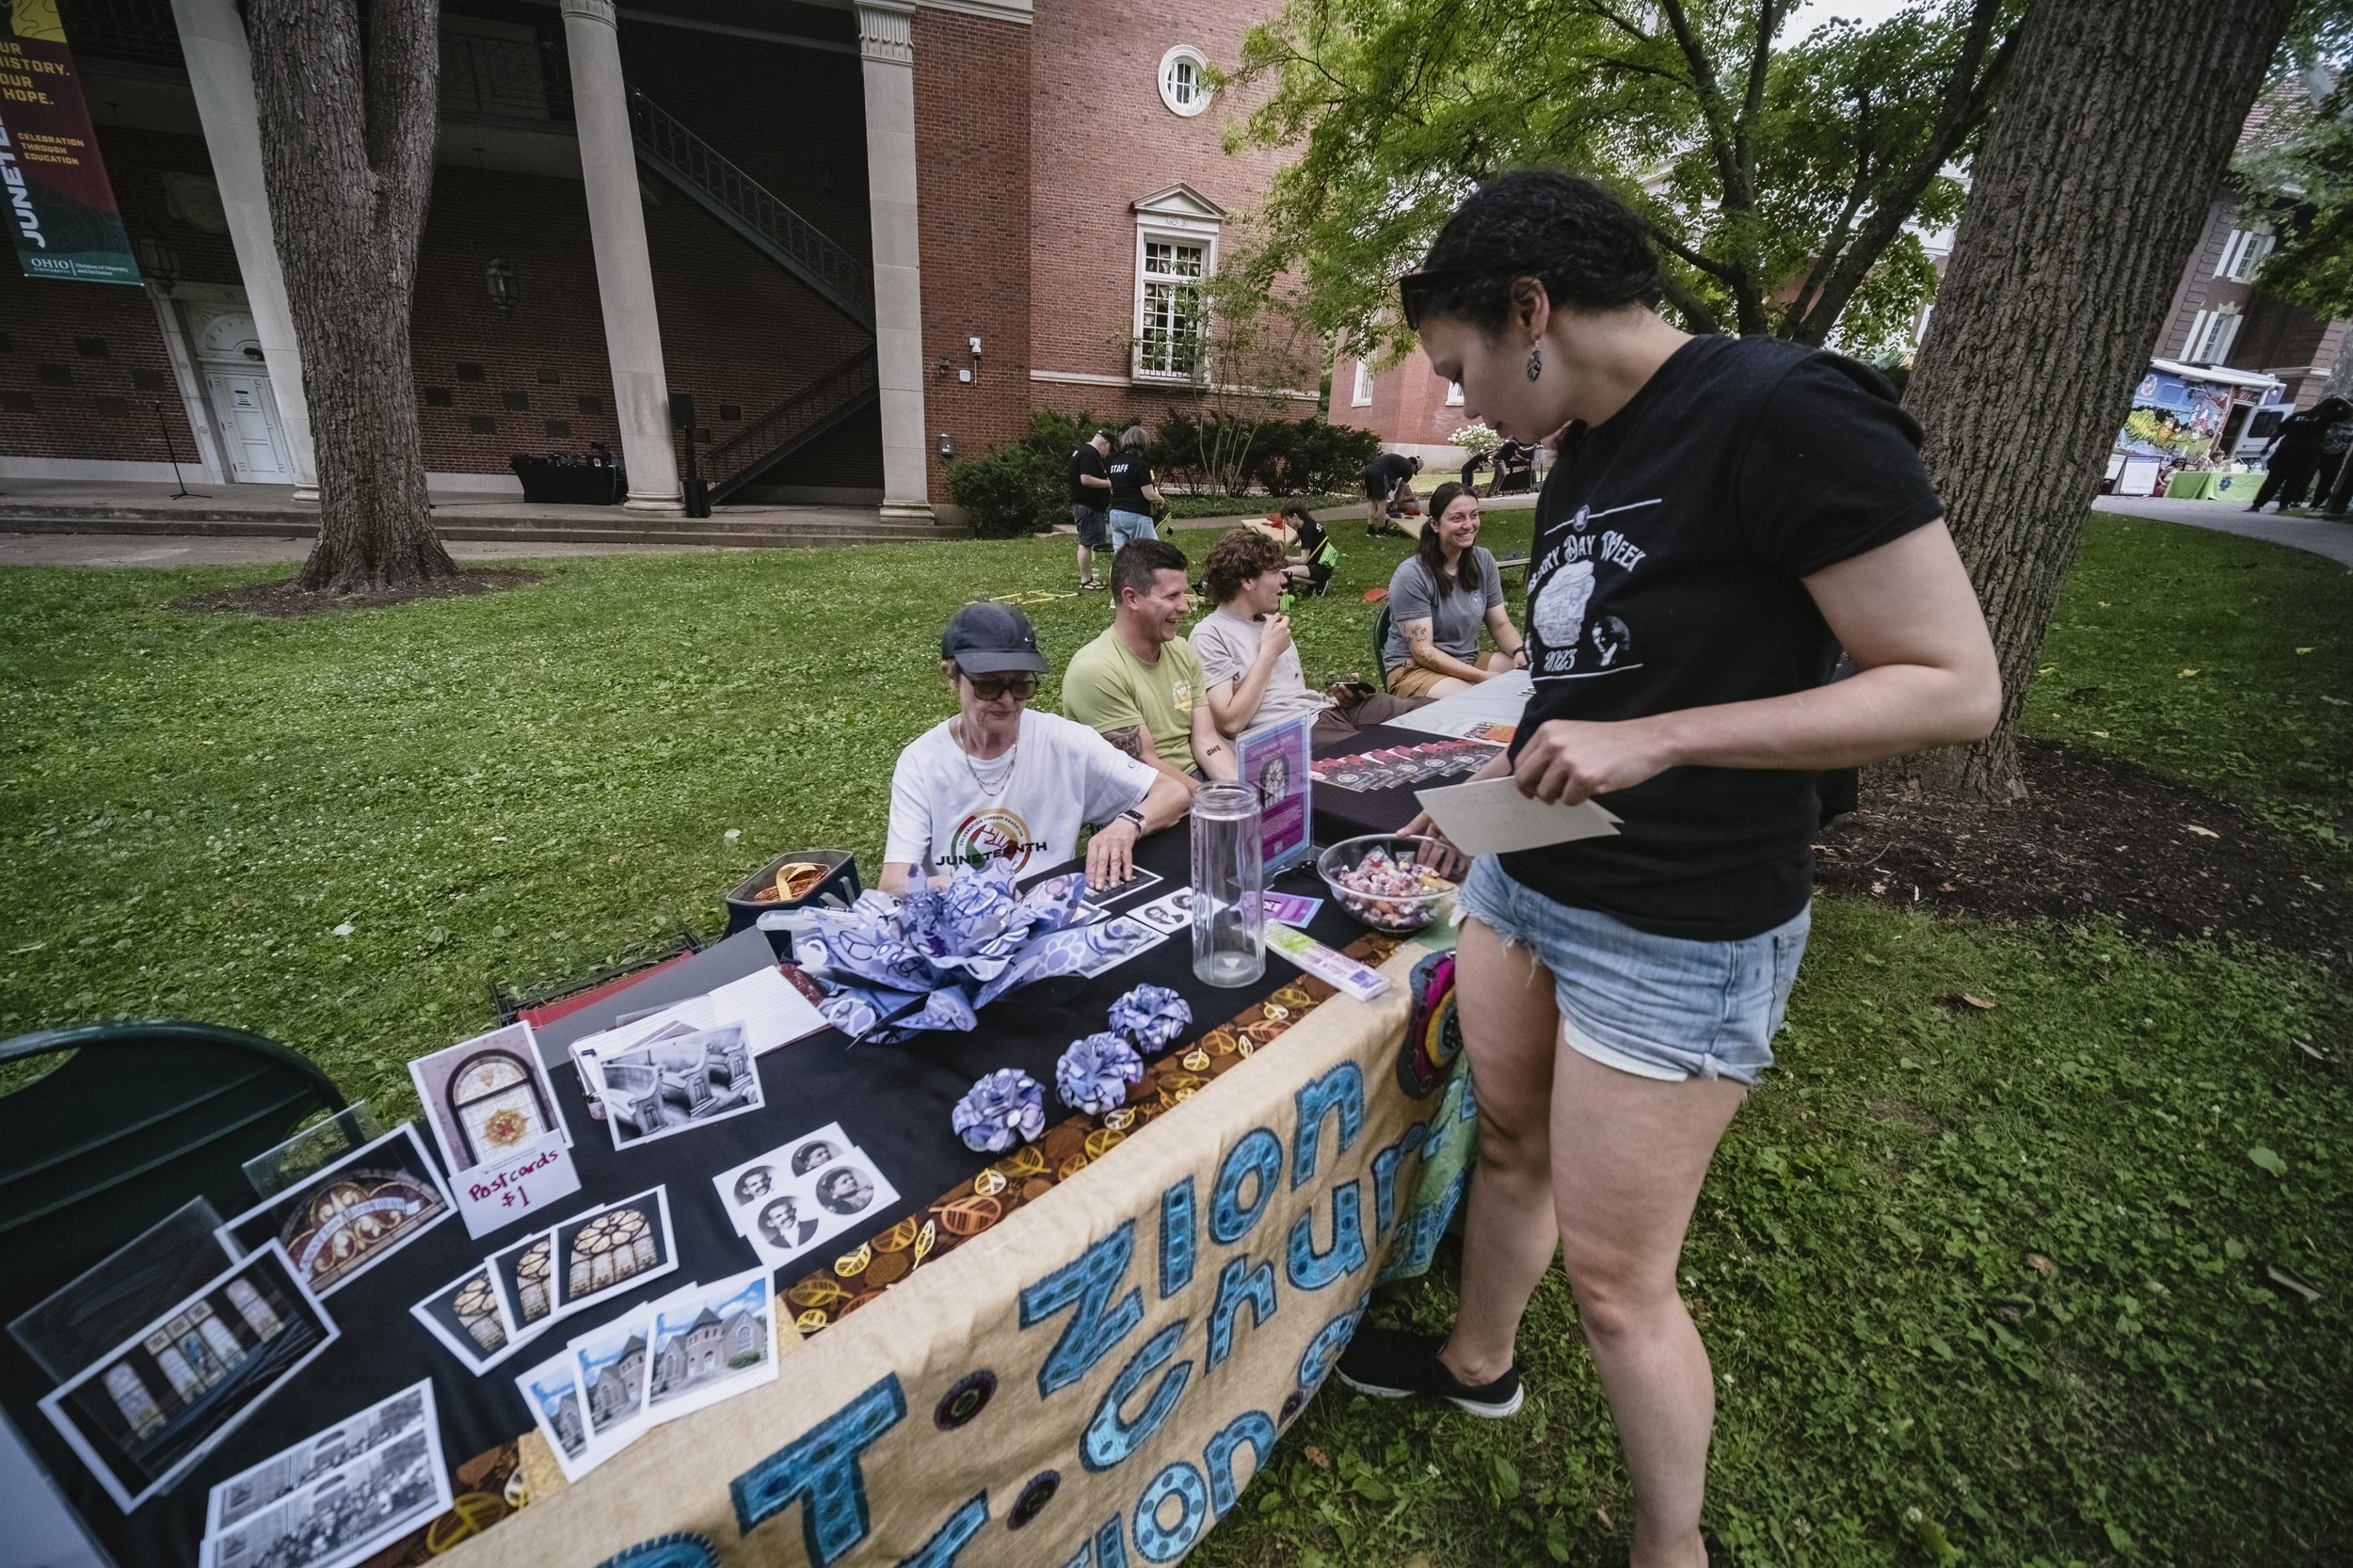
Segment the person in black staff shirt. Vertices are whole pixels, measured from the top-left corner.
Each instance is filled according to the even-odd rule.
[[[1541,801],[1599,801],[1623,820],[1619,834],[1472,861],[1464,882],[1455,991],[1481,1116],[1481,1152],[1468,1200],[1459,1312],[1449,1338],[1362,1329],[1338,1366],[1348,1384],[1374,1395],[1433,1395],[1483,1416],[1510,1415],[1521,1402],[1513,1339],[1525,1306],[1560,1244],[1583,1329],[1616,1419],[1636,1499],[1633,1568],[1702,1568],[1702,1489],[1713,1416],[1710,1364],[1675,1286],[1682,1240],[1719,1138],[1762,1073],[1806,941],[1817,773],[1986,736],[2002,708],[1998,669],[1981,613],[1917,454],[1918,431],[1877,373],[1830,354],[1768,337],[1689,337],[1656,314],[1661,278],[1641,220],[1596,185],[1561,174],[1525,171],[1495,179],[1463,204],[1401,293],[1436,374],[1464,385],[1466,415],[1522,440],[1570,427],[1538,504],[1527,626],[1533,692],[1511,749],[1487,770]],[[1841,644],[1858,673],[1826,685]]]
[[[2248,512],[2257,512],[2276,499],[2281,510],[2302,504],[2304,494],[2323,462],[2326,440],[2332,426],[2353,416],[2353,404],[2342,397],[2328,397],[2311,408],[2292,413],[2281,422],[2265,450],[2269,454],[2266,474]]]
[[[1421,459],[1396,453],[1384,453],[1368,463],[1362,472],[1368,497],[1368,534],[1404,533],[1407,529],[1388,520],[1388,508],[1406,481],[1420,471]],[[1418,525],[1412,532],[1418,537]]]
[[[1100,589],[1103,584],[1094,572],[1093,552],[1110,549],[1108,509],[1112,490],[1106,462],[1112,443],[1109,429],[1098,429],[1090,440],[1074,450],[1068,461],[1071,518],[1078,534],[1077,557],[1079,587],[1083,590]]]
[[[1162,499],[1146,455],[1150,442],[1149,432],[1140,425],[1130,427],[1119,438],[1119,450],[1110,460],[1107,470],[1110,487],[1110,529],[1113,552],[1137,539],[1159,538],[1152,514]]]

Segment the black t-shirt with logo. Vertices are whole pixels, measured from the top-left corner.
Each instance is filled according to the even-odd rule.
[[[1110,460],[1107,472],[1111,484],[1109,505],[1112,510],[1148,515],[1150,506],[1142,493],[1144,487],[1154,483],[1153,471],[1141,454],[1122,451],[1114,454]]]
[[[1092,442],[1080,444],[1070,456],[1068,473],[1071,504],[1099,510],[1106,509],[1109,493],[1099,487],[1089,487],[1080,483],[1082,474],[1099,478],[1107,477],[1104,457]]]
[[[1787,695],[1822,684],[1833,671],[1838,645],[1800,579],[1934,521],[1944,511],[1918,456],[1919,430],[1879,374],[1849,360],[1772,339],[1706,336],[1685,343],[1619,412],[1597,427],[1573,427],[1539,497],[1526,628],[1534,690],[1513,750],[1548,720],[1619,721],[1697,707]],[[1794,918],[1811,896],[1811,836],[1819,823],[1816,773],[1685,766],[1598,799],[1623,820],[1620,834],[1503,856],[1502,868],[1521,883],[1563,904],[1599,910],[1651,934],[1705,940],[1742,940]]]

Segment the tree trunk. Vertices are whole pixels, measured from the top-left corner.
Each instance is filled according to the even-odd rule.
[[[1927,431],[1924,454],[1990,620],[2005,689],[2001,724],[1985,743],[1894,763],[1897,780],[1964,799],[2006,799],[2022,793],[2014,734],[2050,616],[2081,536],[2089,503],[2246,117],[2297,0],[2040,0],[2028,14],[1905,401]]]
[[[305,589],[343,594],[402,585],[456,571],[430,522],[416,410],[409,327],[418,253],[430,184],[437,111],[437,0],[374,0],[364,57],[357,0],[249,0],[247,7],[265,180],[292,313],[302,353],[319,471],[322,527],[298,580]]]

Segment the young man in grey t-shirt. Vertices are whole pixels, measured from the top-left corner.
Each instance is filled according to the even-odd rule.
[[[1218,606],[1193,627],[1190,639],[1200,664],[1212,713],[1221,731],[1231,738],[1256,726],[1306,714],[1314,715],[1313,744],[1318,746],[1350,738],[1361,728],[1376,725],[1424,704],[1422,700],[1368,691],[1343,704],[1306,687],[1288,618],[1279,612],[1289,561],[1282,545],[1267,535],[1244,526],[1228,532],[1213,546],[1205,565],[1208,591]]]

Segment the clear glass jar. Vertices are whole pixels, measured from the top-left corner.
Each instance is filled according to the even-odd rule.
[[[1264,879],[1259,799],[1256,790],[1242,783],[1214,782],[1201,786],[1191,809],[1193,969],[1199,980],[1224,988],[1241,986],[1256,982],[1264,972]]]

